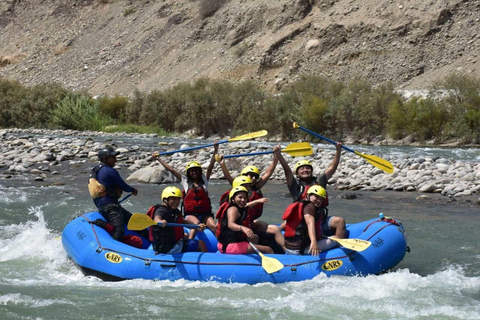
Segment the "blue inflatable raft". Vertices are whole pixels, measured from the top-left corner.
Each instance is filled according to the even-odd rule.
[[[354,276],[358,275],[381,274],[396,266],[404,257],[407,251],[406,234],[401,223],[392,219],[374,219],[346,226],[348,237],[371,241],[373,245],[361,252],[339,247],[321,253],[316,257],[308,255],[301,256],[272,254],[267,256],[278,260],[285,266],[280,271],[269,274],[262,268],[260,256],[256,254],[240,255],[223,254],[216,252],[216,239],[210,231],[197,233],[199,238],[204,241],[211,252],[204,253],[192,252],[173,254],[156,254],[150,249],[139,249],[114,240],[105,230],[88,222],[104,218],[97,212],[90,212],[77,217],[66,226],[62,234],[62,243],[68,255],[81,269],[84,274],[96,276],[104,280],[146,279],[159,280],[175,280],[182,279],[194,281],[216,281],[228,283],[234,282],[252,284],[264,282],[279,283],[311,279],[320,274]]]

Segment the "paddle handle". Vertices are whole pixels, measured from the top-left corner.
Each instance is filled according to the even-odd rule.
[[[159,156],[167,155],[176,153],[181,152],[186,152],[200,149],[214,146],[215,144],[213,143],[211,144],[203,145],[199,146],[191,147],[183,149],[176,150],[159,153]],[[223,140],[218,142],[216,143],[218,144],[228,143],[228,140]]]
[[[123,198],[118,202],[119,204],[126,200],[127,199],[133,194],[131,193],[129,194]]]
[[[241,154],[236,154],[222,156],[226,159],[229,158],[241,157],[244,156],[249,156],[260,155],[271,154],[274,152],[272,151],[262,151],[264,152],[247,153]]]
[[[326,141],[332,144],[336,145],[338,143],[334,141],[319,134],[301,126],[294,124],[294,127],[297,128],[301,129],[301,130],[310,134]],[[343,145],[341,147],[344,149],[353,153],[355,153],[355,151]]]

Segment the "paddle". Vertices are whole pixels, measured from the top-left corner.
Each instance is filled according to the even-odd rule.
[[[131,193],[129,194],[123,198],[118,202],[119,204],[126,200],[127,199],[133,194]]]
[[[262,262],[262,266],[266,272],[270,274],[278,271],[282,269],[284,266],[281,262],[276,259],[268,257],[267,257],[260,252],[256,246],[249,241],[250,246],[256,251],[256,253],[260,255]]]
[[[366,249],[371,245],[370,241],[352,238],[353,239],[343,239],[331,237],[327,237],[323,236],[329,239],[338,243],[342,246],[346,248],[351,250],[360,252],[365,250]]]
[[[140,213],[134,213],[130,219],[126,227],[130,230],[142,230],[147,228],[151,226],[157,225],[163,226],[163,224],[159,223],[157,223],[151,219],[148,215]],[[201,227],[198,225],[189,224],[173,223],[167,223],[166,226],[175,227],[183,227],[193,229],[198,229]]]
[[[264,136],[268,134],[269,133],[265,130],[249,133],[242,135],[226,140],[218,141],[217,144],[221,144],[225,143],[252,139]],[[172,154],[174,153],[191,151],[203,148],[210,147],[214,146],[213,142],[212,144],[203,145],[199,146],[191,147],[183,149],[176,150],[164,152],[158,154],[159,156]]]
[[[346,150],[351,152],[363,158],[376,167],[388,173],[393,173],[394,169],[392,164],[388,161],[379,157],[372,155],[363,154],[357,151],[355,151],[347,147],[342,145],[341,147]],[[293,125],[294,128],[298,128],[306,132],[324,140],[335,145],[338,143],[334,141],[320,135],[320,134],[316,133],[298,125],[298,124],[294,122]]]
[[[313,150],[310,144],[306,142],[303,142],[299,143],[291,143],[284,149],[280,151],[285,152],[289,154],[294,157],[303,156],[308,156],[313,154]],[[265,151],[263,152],[257,152],[253,153],[239,154],[225,155],[224,158],[232,158],[246,156],[263,155],[267,154],[271,154],[274,152],[272,151]]]

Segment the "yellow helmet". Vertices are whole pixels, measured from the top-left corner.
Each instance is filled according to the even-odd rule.
[[[297,171],[299,167],[304,166],[310,166],[310,167],[313,171],[313,167],[312,164],[307,160],[302,160],[298,161],[294,168],[295,174],[297,174]]]
[[[187,171],[192,168],[200,168],[201,170],[201,166],[199,162],[195,161],[193,161],[189,162],[186,166],[186,171]]]
[[[245,187],[241,186],[237,186],[232,188],[229,194],[229,201],[234,198],[235,194],[239,192],[246,192],[248,197],[248,191]]]
[[[258,168],[254,166],[250,165],[242,169],[241,174],[242,176],[246,176],[249,173],[253,173],[257,175],[260,175],[260,172]]]
[[[167,186],[163,191],[161,197],[162,201],[171,197],[182,197],[182,193],[180,189],[174,186]]]
[[[326,191],[323,187],[318,185],[314,185],[309,188],[306,195],[315,194],[325,199],[327,195],[326,192]]]
[[[244,184],[252,184],[252,181],[250,177],[248,176],[239,176],[235,178],[232,183],[232,187],[234,188],[238,186],[242,186]]]

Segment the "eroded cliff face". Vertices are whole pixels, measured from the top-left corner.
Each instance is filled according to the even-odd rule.
[[[357,77],[367,78],[376,83],[391,81],[399,88],[420,89],[452,72],[460,72],[480,77],[480,68],[477,55],[480,49],[480,1],[433,1],[413,0],[409,1],[285,0],[199,0],[140,0],[136,1],[114,0],[0,0],[0,76],[18,80],[27,85],[56,81],[71,89],[86,90],[93,94],[131,94],[136,88],[148,91],[170,87],[179,82],[188,81],[203,76],[232,80],[252,79],[270,91],[278,90],[292,82],[301,74],[325,75],[340,80],[347,80]]]

